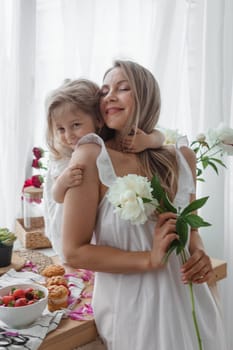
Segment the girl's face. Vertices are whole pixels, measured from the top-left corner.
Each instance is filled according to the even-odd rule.
[[[101,91],[100,108],[103,119],[105,123],[109,128],[119,131],[123,131],[126,125],[129,120],[133,115],[135,104],[132,92],[128,81],[121,69],[122,68],[116,67],[109,72],[105,77],[103,87],[102,85]]]
[[[53,117],[53,129],[56,136],[60,144],[73,150],[74,150],[76,145],[80,138],[89,133],[96,133],[97,126],[94,121],[92,116],[80,110],[72,111],[66,109],[57,113]]]

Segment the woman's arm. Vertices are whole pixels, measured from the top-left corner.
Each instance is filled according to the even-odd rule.
[[[156,245],[154,245],[154,252],[148,251],[137,252],[127,251],[107,246],[100,246],[91,244],[92,235],[94,231],[98,207],[100,201],[103,188],[100,184],[96,164],[96,158],[99,153],[99,146],[89,144],[80,146],[75,152],[73,159],[73,163],[78,162],[85,166],[85,175],[80,186],[68,189],[65,196],[64,205],[64,215],[62,233],[63,231],[63,250],[65,258],[68,264],[75,268],[82,268],[97,271],[116,273],[127,273],[144,272],[161,267],[161,261],[169,245],[173,239],[178,238],[174,231],[174,222],[172,227],[168,218],[174,214],[169,213],[163,214],[155,230]]]
[[[78,162],[84,164],[85,168],[85,175],[80,186],[68,189],[65,196],[64,205],[63,234],[63,239],[64,255],[68,264],[76,268],[83,268],[95,271],[116,272],[129,272],[146,270],[148,252],[144,252],[138,253],[125,251],[106,246],[98,246],[90,244],[94,230],[98,207],[101,198],[100,193],[101,189],[96,164],[96,159],[99,153],[99,146],[89,144],[80,146],[75,152],[73,156],[72,163]]]
[[[189,249],[191,256],[187,262],[183,265],[181,270],[182,274],[182,279],[184,283],[188,283],[188,281],[199,283],[207,282],[212,276],[213,272],[210,257],[206,254],[203,242],[201,238],[197,229],[191,229]],[[182,147],[181,150],[182,153],[189,165],[193,176],[194,182],[196,185],[196,156],[194,152],[190,148],[186,147]],[[196,194],[191,194],[190,200],[192,201],[196,199]]]

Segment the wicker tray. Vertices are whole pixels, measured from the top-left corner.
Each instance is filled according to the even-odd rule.
[[[0,267],[0,275],[4,274],[5,273],[9,270],[13,268],[14,269],[17,271],[21,269],[24,265],[26,260],[25,261],[25,257],[21,256],[15,251],[13,251],[12,255],[11,264],[7,266],[3,267]]]
[[[44,248],[49,248],[52,246],[51,243],[44,233],[44,218],[42,217],[34,217],[36,218],[31,218],[32,226],[32,227],[28,229],[24,227],[23,223],[23,219],[21,218],[16,219],[15,228],[15,233],[25,248],[29,249]]]

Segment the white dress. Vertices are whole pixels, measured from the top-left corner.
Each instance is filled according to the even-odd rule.
[[[59,257],[62,262],[65,262],[62,249],[62,238],[61,229],[63,213],[63,204],[58,203],[53,199],[52,192],[52,188],[54,184],[55,180],[63,171],[68,165],[70,161],[69,157],[58,160],[52,159],[52,157],[49,161],[48,170],[46,174],[43,193],[44,203],[44,212],[45,230],[45,234],[49,239],[55,252]]]
[[[93,301],[94,316],[98,331],[108,350],[198,350],[198,346],[191,311],[191,304],[189,287],[181,283],[180,264],[179,257],[174,253],[172,253],[165,267],[152,272],[124,274],[103,273],[97,272],[95,278]],[[95,228],[96,244],[120,248],[125,250],[136,251],[151,250],[155,221],[148,221],[142,225],[133,225],[126,221],[119,218],[118,214],[113,212],[113,207],[105,195],[99,206],[97,223]],[[223,326],[220,311],[206,283],[199,285],[193,285],[197,316],[204,350],[226,350]],[[174,203],[178,207],[183,207],[188,204],[190,195],[194,188],[191,171],[181,152],[177,148],[177,155],[180,169],[178,187],[178,191]],[[79,144],[94,142],[101,145],[101,152],[97,160],[97,165],[101,182],[109,188],[116,177],[110,158],[103,142],[98,136],[92,134],[82,138]]]

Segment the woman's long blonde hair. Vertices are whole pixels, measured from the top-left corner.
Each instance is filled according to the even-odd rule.
[[[135,99],[135,106],[134,113],[131,118],[129,118],[128,124],[125,130],[125,135],[128,135],[135,126],[141,129],[147,134],[151,133],[156,126],[159,118],[161,105],[160,90],[157,82],[151,72],[144,67],[132,61],[120,60],[116,60],[112,68],[105,73],[105,77],[108,72],[117,67],[121,68],[128,81]],[[167,192],[170,198],[173,199],[177,190],[178,178],[178,165],[175,153],[167,145],[155,150],[148,149],[138,154],[146,177],[147,176],[150,180],[155,173],[159,178],[162,186]]]

